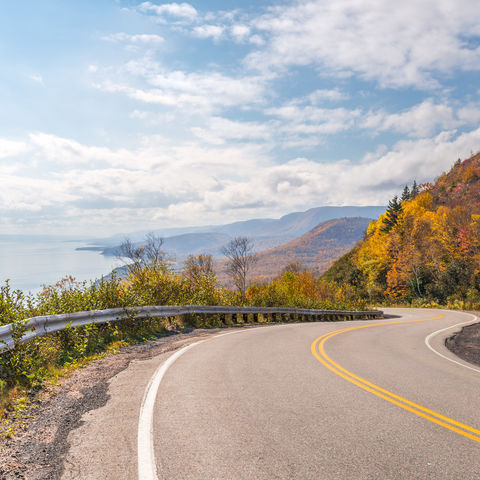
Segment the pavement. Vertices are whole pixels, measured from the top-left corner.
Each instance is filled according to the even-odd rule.
[[[383,479],[479,479],[480,474],[480,418],[479,411],[480,371],[468,368],[443,346],[443,338],[454,332],[454,328],[430,337],[428,346],[424,339],[434,332],[475,319],[459,312],[401,309],[387,309],[395,318],[373,321],[291,324],[236,330],[231,334],[211,337],[186,351],[173,362],[160,380],[152,417],[152,470],[158,479]],[[80,427],[69,433],[69,447],[62,479],[138,479],[138,424],[146,390],[157,370],[173,353],[169,352],[147,360],[135,362],[111,379],[108,390],[109,400],[102,408],[85,413]]]

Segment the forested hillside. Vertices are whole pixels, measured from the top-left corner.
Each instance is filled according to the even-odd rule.
[[[386,301],[390,303],[421,303],[435,302],[443,304],[467,303],[480,305],[480,153],[462,161],[458,160],[449,172],[441,175],[434,184],[427,184],[405,188],[400,198],[396,197],[390,201],[387,211],[369,226],[364,240],[350,252],[338,260],[325,274],[325,279],[354,286],[359,296],[374,301]]]

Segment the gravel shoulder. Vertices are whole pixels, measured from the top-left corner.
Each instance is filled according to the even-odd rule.
[[[86,412],[97,409],[105,405],[109,399],[108,388],[110,379],[128,367],[132,360],[146,360],[161,354],[178,349],[203,337],[208,337],[219,332],[219,329],[198,329],[191,331],[160,338],[152,342],[125,347],[116,354],[111,354],[85,367],[74,371],[67,377],[62,378],[60,383],[41,392],[26,412],[25,430],[17,432],[13,438],[0,440],[0,480],[24,479],[29,480],[55,480],[61,478],[64,468],[64,459],[69,449],[68,436],[71,431],[82,425],[82,417]]]
[[[463,327],[461,331],[446,339],[445,344],[449,350],[462,359],[470,363],[480,366],[480,323],[475,324]],[[468,312],[476,315],[480,315],[480,312]]]

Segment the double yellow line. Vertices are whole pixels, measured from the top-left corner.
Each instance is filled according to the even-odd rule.
[[[319,337],[312,343],[311,348],[312,353],[323,365],[336,374],[359,387],[387,401],[454,432],[480,443],[480,430],[476,429],[415,403],[408,400],[396,394],[376,385],[344,368],[330,358],[325,351],[325,345],[326,341],[337,335],[351,331],[366,328],[406,323],[422,322],[442,318],[443,314],[432,318],[416,320],[387,322],[364,325],[346,328],[325,334]]]

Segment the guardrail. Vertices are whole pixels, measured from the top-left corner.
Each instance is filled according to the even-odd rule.
[[[189,315],[219,315],[224,325],[258,323],[261,315],[264,322],[327,321],[382,318],[383,312],[379,311],[353,311],[317,310],[290,308],[262,307],[201,306],[189,305],[191,306],[152,306],[85,311],[66,314],[33,317],[25,320],[23,327],[24,333],[16,342],[25,342],[41,336],[63,330],[68,327],[73,328],[93,323],[98,324],[113,322],[132,318],[175,317]],[[15,346],[14,334],[15,328],[11,323],[0,327],[0,352]]]

